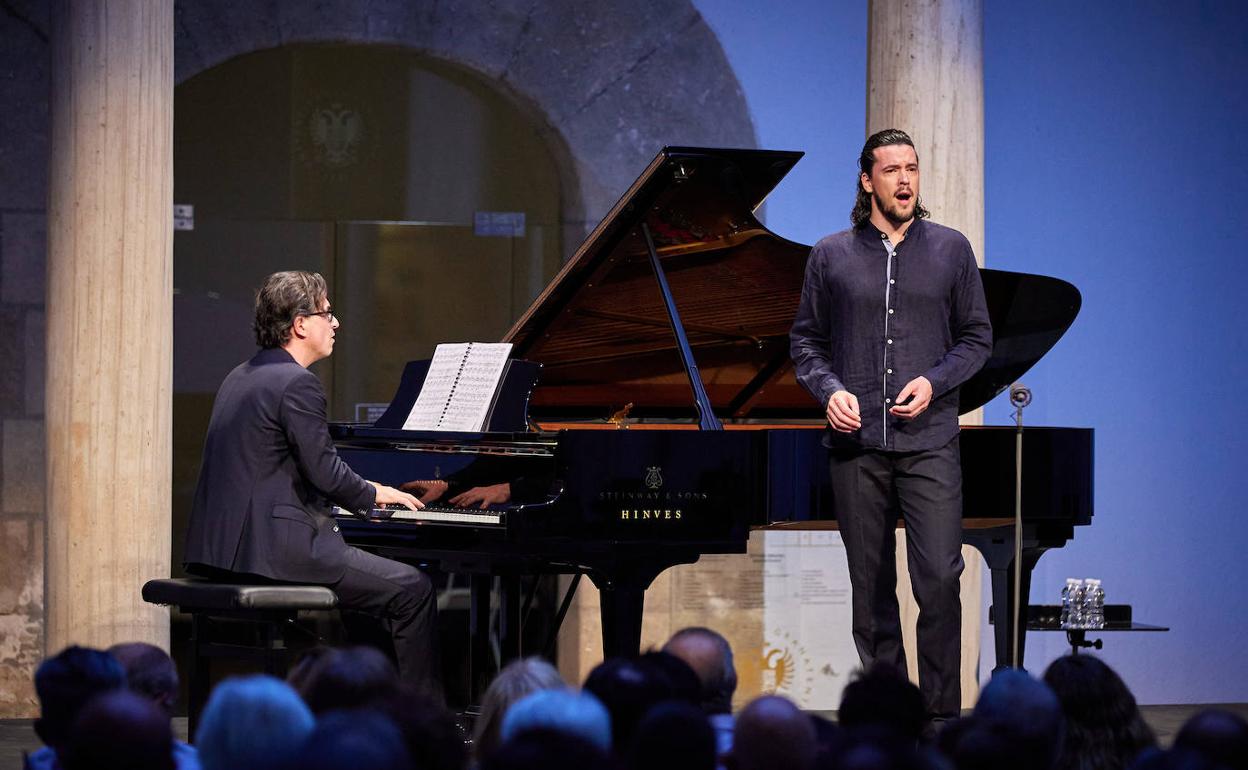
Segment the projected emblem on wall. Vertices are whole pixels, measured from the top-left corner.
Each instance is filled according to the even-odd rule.
[[[336,168],[343,168],[357,163],[359,149],[365,137],[365,121],[359,112],[340,103],[333,103],[327,106],[310,109],[305,120],[306,138],[310,152],[304,154],[304,162]]]

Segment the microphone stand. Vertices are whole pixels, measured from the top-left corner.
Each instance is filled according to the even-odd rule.
[[[1019,652],[1020,642],[1021,588],[1022,560],[1022,498],[1023,448],[1023,410],[1031,401],[1031,391],[1019,382],[1010,388],[1010,401],[1015,408],[1016,438],[1014,536],[1014,549],[1012,635],[1011,663],[1016,670],[1022,668]]]

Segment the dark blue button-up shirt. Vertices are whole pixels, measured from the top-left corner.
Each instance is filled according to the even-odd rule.
[[[791,352],[799,382],[825,409],[833,392],[847,390],[859,399],[861,429],[847,434],[828,429],[824,443],[831,447],[858,447],[902,452],[934,449],[944,445],[957,434],[958,387],[980,369],[991,353],[992,333],[978,269],[969,241],[957,231],[928,221],[915,220],[895,250],[873,225],[837,233],[818,241],[808,260],[800,305],[791,334]],[[911,421],[887,413],[905,384],[921,374],[930,381],[934,394],[928,409]]]

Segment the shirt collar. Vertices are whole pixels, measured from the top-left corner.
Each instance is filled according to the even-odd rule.
[[[858,237],[862,238],[871,243],[876,243],[880,242],[885,238],[885,234],[881,231],[871,222],[867,221],[857,232]],[[916,218],[907,230],[906,237],[902,240],[908,240],[921,236],[924,226],[924,220]]]
[[[289,352],[282,348],[262,348],[256,353],[251,362],[256,365],[261,365],[279,363],[297,363]]]

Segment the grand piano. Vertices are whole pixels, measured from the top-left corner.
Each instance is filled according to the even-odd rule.
[[[391,406],[377,423],[331,425],[340,454],[361,475],[396,487],[415,480],[443,479],[451,490],[421,513],[378,511],[379,521],[339,516],[347,541],[392,557],[473,578],[473,658],[485,657],[484,625],[492,576],[503,576],[501,646],[504,658],[520,654],[520,576],[556,573],[576,575],[559,611],[560,620],[582,574],[600,589],[604,652],[609,656],[638,652],[645,589],[661,571],[709,553],[744,553],[751,529],[831,529],[821,408],[795,383],[787,336],[796,311],[809,247],[783,239],[763,227],[754,213],[802,153],[670,147],[661,151],[504,338],[514,355],[483,433],[406,432],[401,426],[417,395],[427,362],[409,363]],[[1050,277],[982,270],[995,337],[992,359],[961,391],[961,411],[976,409],[1007,388],[1053,346],[1073,321],[1081,301],[1076,288]],[[1086,429],[1028,428],[1024,432],[1021,596],[1027,598],[1031,569],[1044,550],[1063,546],[1092,516],[1092,432]],[[997,663],[1009,661],[1015,539],[1014,428],[978,427],[962,430],[966,541],[983,551],[992,572]],[[456,509],[443,502],[463,488],[509,483],[511,500],[485,509]]]

